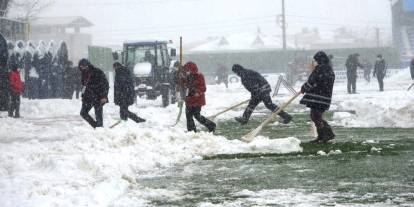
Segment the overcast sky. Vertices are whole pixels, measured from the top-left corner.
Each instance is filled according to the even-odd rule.
[[[201,40],[211,36],[220,36],[234,33],[247,32],[254,33],[259,26],[264,34],[282,34],[277,22],[277,15],[281,15],[281,0],[56,0],[55,4],[40,15],[43,16],[84,16],[96,25],[90,31],[93,35],[94,44],[119,44],[125,40],[155,37],[164,37],[176,40],[181,35],[188,41]],[[286,0],[286,10],[288,26],[288,34],[293,34],[304,27],[318,27],[322,33],[331,31],[343,25],[352,27],[357,30],[374,31],[374,27],[379,27],[384,35],[389,35],[391,29],[390,4],[389,0]]]

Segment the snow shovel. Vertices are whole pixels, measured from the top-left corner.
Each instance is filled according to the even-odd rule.
[[[121,123],[121,120],[120,120],[116,122],[109,127],[111,129],[115,127]]]
[[[175,127],[179,122],[182,114],[183,108],[183,100],[179,100],[181,101],[178,101],[179,112],[177,116],[175,124],[172,126]],[[179,64],[180,62],[179,73],[180,73],[182,69],[183,59],[183,52],[182,37],[180,37],[180,60]],[[183,88],[183,87],[180,83],[179,87],[180,89],[180,93]]]
[[[292,101],[298,97],[301,93],[295,93],[297,94],[292,97],[286,102],[280,106],[278,110],[274,112],[262,123],[256,128],[248,133],[249,134],[244,135],[241,139],[246,142],[250,142],[261,132],[263,128],[273,121],[281,111],[289,105]]]
[[[250,99],[249,99],[247,100],[246,100],[242,102],[232,106],[214,115],[207,117],[208,119],[213,120],[218,116],[237,107],[242,105],[250,101]]]
[[[414,86],[414,82],[413,84],[411,84],[407,90],[407,91],[412,90],[410,89]]]
[[[111,129],[115,127],[121,123],[122,121],[122,119],[121,119],[117,121],[108,127]]]

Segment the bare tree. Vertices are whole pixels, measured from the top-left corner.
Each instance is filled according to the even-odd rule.
[[[11,6],[15,9],[19,11],[19,19],[21,19],[25,21],[30,21],[36,18],[39,14],[42,11],[53,4],[56,0],[11,0]]]
[[[9,4],[10,0],[0,0],[0,17],[3,17],[7,15],[8,7],[9,9]]]

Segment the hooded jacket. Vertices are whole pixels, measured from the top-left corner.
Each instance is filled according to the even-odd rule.
[[[265,78],[262,75],[255,71],[248,69],[243,68],[241,65],[236,64],[232,66],[232,71],[238,75],[241,79],[242,85],[250,92],[252,96],[259,96],[263,95],[268,94],[271,92],[271,88],[269,84]]]
[[[329,58],[324,52],[320,51],[315,54],[314,58],[318,64],[310,75],[307,82],[302,86],[302,90],[305,94],[300,103],[305,105],[310,108],[318,109],[324,111],[329,109],[331,102],[333,87],[335,79],[335,75],[329,63]]]
[[[18,70],[13,70],[9,72],[9,78],[10,90],[15,93],[22,93],[23,91],[23,84],[21,80],[20,74]]]
[[[81,81],[82,85],[85,89],[82,95],[82,100],[83,102],[95,105],[100,104],[100,100],[107,97],[109,89],[109,84],[104,73],[99,69],[95,67],[91,64],[88,61],[86,64],[88,65],[88,69],[84,71],[81,71],[82,75],[81,76]],[[83,58],[80,62],[85,60]]]
[[[206,86],[204,77],[198,70],[198,68],[196,64],[192,62],[189,62],[184,65],[184,69],[187,74],[189,73],[189,75],[187,75],[187,79],[184,84],[184,87],[188,89],[188,93],[186,98],[185,99],[186,106],[188,106],[192,107],[196,106],[200,107],[205,105],[206,103],[205,98]]]

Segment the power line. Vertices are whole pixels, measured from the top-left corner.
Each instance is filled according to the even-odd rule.
[[[295,15],[291,14],[287,14],[287,16],[297,18],[314,19],[319,19],[325,21],[336,21],[339,19],[335,19],[327,17],[309,16]],[[383,24],[390,24],[390,21],[382,20],[370,20],[354,19],[346,18],[347,21],[360,22],[367,22]]]
[[[123,31],[132,31],[153,30],[157,31],[157,29],[174,28],[174,29],[190,27],[207,27],[210,25],[214,26],[213,27],[222,25],[225,26],[228,24],[233,25],[231,24],[237,23],[241,23],[245,21],[246,21],[247,24],[249,21],[255,21],[251,23],[254,23],[264,21],[268,22],[271,21],[275,24],[275,21],[276,15],[268,15],[270,16],[254,17],[249,17],[234,19],[224,20],[220,20],[207,23],[203,22],[203,23],[194,24],[174,25],[159,27],[141,27],[122,29],[101,30],[98,30],[98,32],[106,32],[110,31],[111,32],[118,31],[122,32]]]
[[[221,29],[221,30],[226,29],[226,30],[236,28],[247,26],[255,26],[274,25],[276,21],[272,20],[263,19],[259,21],[249,22],[231,22],[224,24],[209,24],[187,25],[173,26],[161,27],[133,28],[129,29],[111,30],[99,30],[95,32],[101,33],[105,33],[108,35],[112,35],[115,33],[127,35],[130,34],[145,34],[164,33],[190,31],[202,32],[203,31]],[[289,21],[288,25],[291,24],[300,25],[304,25],[308,26],[311,25],[329,27],[335,27],[335,29],[342,27],[367,28],[367,25],[356,25],[344,24],[324,23],[320,23],[304,21]],[[385,30],[389,30],[389,27],[377,27]]]
[[[66,7],[83,7],[88,6],[88,7],[92,6],[94,7],[99,6],[103,7],[110,6],[130,6],[145,5],[156,4],[175,3],[193,2],[197,2],[204,1],[206,0],[138,0],[133,1],[124,1],[108,2],[104,2],[100,1],[99,3],[86,2],[78,3],[72,3],[74,2],[68,3],[62,3],[60,4]]]

